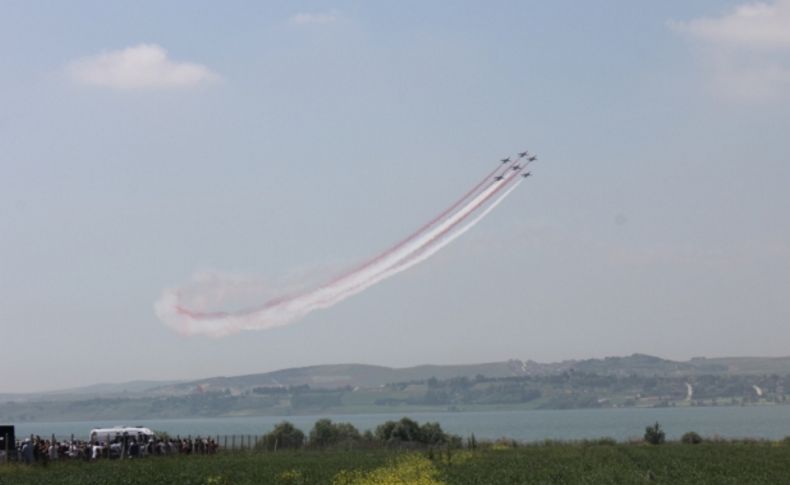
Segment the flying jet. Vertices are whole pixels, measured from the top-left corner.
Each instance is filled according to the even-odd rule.
[[[510,157],[509,157],[499,160],[503,163],[507,163],[510,162]]]
[[[495,177],[494,176],[494,180],[498,181],[503,179],[504,177],[504,175],[499,175]]]
[[[512,166],[511,169],[515,171],[516,170],[518,170],[522,168],[520,165],[516,164]]]
[[[529,172],[527,172],[523,174],[522,177],[526,178],[531,176],[531,173]]]
[[[536,155],[531,155],[533,156],[529,156],[528,161],[533,162],[531,161],[536,161],[538,159]]]
[[[519,158],[522,158],[530,156],[528,151],[523,151],[525,152],[519,152],[518,154]]]

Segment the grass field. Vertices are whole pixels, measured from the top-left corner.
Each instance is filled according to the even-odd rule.
[[[626,444],[555,444],[523,446],[516,448],[497,447],[473,451],[466,450],[446,451],[295,451],[271,453],[228,453],[209,456],[150,458],[137,461],[63,462],[46,466],[0,465],[0,485],[48,484],[55,485],[113,484],[118,485],[146,484],[217,485],[244,484],[325,484],[348,485],[408,483],[413,484],[642,484],[771,484],[790,483],[790,446],[773,443],[707,443],[690,446],[673,443],[657,446]]]

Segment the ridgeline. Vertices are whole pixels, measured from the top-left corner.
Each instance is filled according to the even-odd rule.
[[[136,419],[270,415],[372,413],[377,412],[454,411],[494,409],[547,409],[785,404],[790,387],[790,358],[696,358],[682,362],[640,354],[628,356],[548,363],[514,360],[491,363],[449,366],[427,365],[400,369],[360,364],[327,365],[287,369],[265,373],[177,382],[136,381],[124,384],[105,384],[49,393],[0,395],[0,421],[14,422],[95,419]]]

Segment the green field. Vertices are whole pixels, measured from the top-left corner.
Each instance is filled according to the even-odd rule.
[[[640,444],[551,444],[514,447],[496,446],[476,450],[428,451],[359,450],[351,451],[292,451],[272,453],[227,453],[211,456],[153,457],[137,461],[61,462],[44,466],[0,465],[0,485],[49,484],[111,484],[120,485],[143,484],[217,485],[232,484],[335,484],[339,485],[399,483],[446,484],[637,484],[652,483],[675,484],[777,484],[790,482],[790,446],[778,443],[760,442],[756,443],[705,443],[698,445],[667,444],[656,446]]]

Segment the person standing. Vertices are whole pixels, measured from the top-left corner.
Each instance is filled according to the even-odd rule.
[[[27,464],[31,464],[34,458],[34,454],[33,445],[30,438],[26,438],[22,446],[21,450],[22,460]]]

